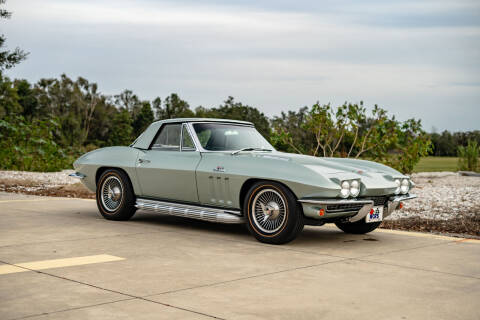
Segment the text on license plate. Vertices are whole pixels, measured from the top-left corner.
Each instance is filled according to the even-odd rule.
[[[366,221],[367,223],[376,222],[382,221],[383,217],[383,213],[384,207],[382,206],[374,206],[372,210],[368,213],[366,217]]]

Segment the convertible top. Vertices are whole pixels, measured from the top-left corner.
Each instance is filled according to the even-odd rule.
[[[129,146],[141,149],[148,149],[152,141],[161,125],[165,123],[186,122],[208,122],[229,123],[245,125],[253,125],[253,123],[245,121],[225,119],[203,118],[176,118],[172,119],[167,119],[154,122]]]

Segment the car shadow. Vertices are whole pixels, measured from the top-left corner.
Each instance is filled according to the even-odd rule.
[[[247,240],[256,242],[255,238],[251,236],[245,224],[226,224],[209,222],[193,219],[162,214],[152,213],[139,211],[130,221],[144,225],[150,225],[167,226],[175,229],[180,232],[187,230],[204,231],[210,234],[230,236],[238,236],[238,241]],[[379,241],[378,237],[373,233],[365,235],[358,235],[346,234],[337,228],[321,226],[306,226],[300,235],[291,244],[298,246],[320,245],[318,244],[327,245],[340,244],[345,245]]]
[[[162,214],[154,214],[142,212],[138,212],[141,214],[136,214],[130,221],[143,224],[168,226],[176,228],[180,231],[189,229],[200,230],[206,230],[204,231],[223,234],[238,235],[249,235],[249,232],[247,228],[244,224],[230,224],[216,223],[181,217]]]

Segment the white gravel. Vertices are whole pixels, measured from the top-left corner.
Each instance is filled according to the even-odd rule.
[[[39,185],[43,185],[45,187],[52,187],[64,185],[74,184],[79,182],[79,179],[67,176],[75,171],[71,170],[64,170],[60,172],[37,172],[15,171],[0,171],[0,180],[17,181],[20,183],[23,181],[28,184],[35,183]]]
[[[412,179],[416,184],[416,188],[411,191],[418,195],[418,199],[406,201],[404,209],[396,211],[386,219],[389,220],[395,220],[401,218],[418,216],[422,218],[438,220],[446,220],[463,216],[471,216],[480,215],[480,177],[473,177],[461,176],[453,172],[430,172],[413,174]],[[65,170],[60,172],[41,173],[37,172],[9,171],[0,171],[0,180],[9,180],[19,182],[24,181],[27,186],[23,189],[27,191],[37,189],[39,187],[31,186],[32,182],[45,188],[78,183],[78,179],[67,176],[74,170]]]
[[[471,217],[480,215],[480,177],[475,177],[461,176],[453,172],[430,172],[426,173],[418,173],[412,175],[412,180],[416,183],[416,187],[411,191],[419,198],[405,202],[404,209],[396,211],[385,220],[395,220],[401,218],[418,216],[422,218],[438,220],[446,220],[456,218],[460,216],[467,216]]]

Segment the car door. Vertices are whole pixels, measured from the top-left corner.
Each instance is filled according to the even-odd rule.
[[[195,170],[201,158],[200,152],[196,150],[190,133],[187,125],[180,123],[166,123],[161,126],[149,149],[140,151],[136,166],[137,176],[141,186],[143,197],[194,203],[198,202],[198,198],[196,184]]]

